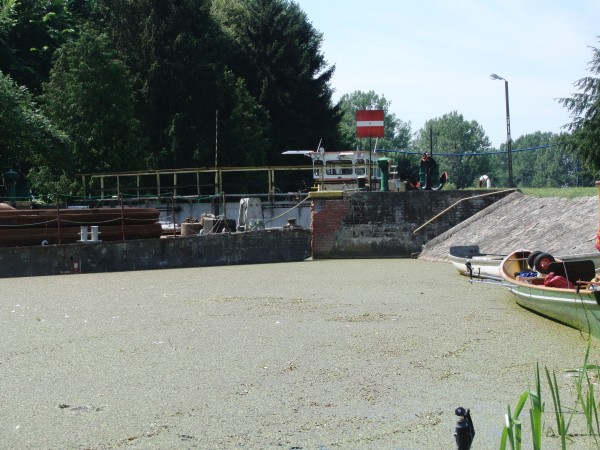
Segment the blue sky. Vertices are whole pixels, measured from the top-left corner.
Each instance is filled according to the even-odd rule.
[[[508,80],[512,138],[538,131],[561,132],[561,127],[570,121],[569,112],[554,99],[570,96],[577,91],[573,85],[575,81],[589,75],[588,64],[592,57],[591,47],[600,47],[600,0],[502,0],[405,1],[381,0],[296,0],[316,29],[323,34],[322,51],[329,64],[337,66],[331,86],[335,89],[334,100],[353,91],[373,91],[391,101],[390,111],[403,121],[410,122],[413,133],[421,129],[426,121],[456,110],[467,120],[475,120],[482,126],[494,147],[506,142],[506,124],[504,82],[491,80],[489,76],[493,72]]]

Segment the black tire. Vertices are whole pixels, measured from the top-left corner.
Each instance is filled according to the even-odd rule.
[[[547,253],[540,253],[535,259],[534,266],[537,271],[542,274],[548,274],[548,267],[551,263],[556,261],[553,256]]]
[[[535,269],[534,262],[535,264],[535,260],[537,257],[538,256],[544,252],[540,251],[532,251],[527,258],[527,263],[529,268],[533,270]]]

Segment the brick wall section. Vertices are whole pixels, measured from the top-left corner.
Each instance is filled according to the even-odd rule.
[[[311,205],[311,224],[312,236],[311,243],[313,255],[317,254],[321,258],[328,258],[331,251],[334,246],[341,227],[348,216],[351,203],[346,199],[331,199],[325,200],[314,200]]]
[[[241,233],[211,234],[200,236],[185,236],[176,238],[136,240],[120,242],[57,245],[41,247],[0,248],[0,278],[51,275],[70,273],[70,267],[73,261],[80,261],[81,273],[116,272],[123,271],[216,266],[242,264],[273,263],[297,261],[303,261],[311,256],[310,241],[310,230],[266,230]]]
[[[349,258],[410,257],[411,254],[420,252],[423,245],[436,236],[444,232],[507,195],[511,192],[477,191],[455,191],[446,191],[370,192],[364,191],[348,194],[342,200],[314,199],[312,205],[312,242],[313,258]],[[416,233],[413,232],[426,222],[459,202],[440,217]]]

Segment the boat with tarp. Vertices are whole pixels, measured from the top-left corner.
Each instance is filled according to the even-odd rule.
[[[502,261],[500,267],[503,283],[516,298],[516,302],[522,307],[600,338],[600,282],[597,281],[594,262],[590,260],[564,261],[553,258],[538,271],[530,266],[528,260],[533,252],[526,250],[517,250],[506,256]]]

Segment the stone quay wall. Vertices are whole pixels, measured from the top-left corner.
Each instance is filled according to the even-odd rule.
[[[330,198],[318,196],[311,200],[311,229],[298,229],[286,230],[272,229],[240,233],[224,233],[114,242],[102,242],[32,247],[0,248],[0,278],[51,275],[74,273],[118,272],[122,271],[288,262],[305,260],[311,256],[316,259],[339,258],[354,258],[411,257],[420,252],[426,243],[502,199],[513,191],[493,191],[489,190],[467,191],[424,191],[390,192],[359,191],[335,195]]]
[[[75,273],[115,272],[137,270],[150,270],[170,268],[180,268],[303,261],[311,256],[310,241],[310,231],[303,229],[295,230],[264,230],[240,233],[225,233],[169,238],[87,243],[45,246],[5,248],[0,248],[0,278],[52,275]]]
[[[362,258],[409,257],[420,252],[424,244],[508,195],[515,190],[498,191],[486,190],[471,191],[453,190],[451,191],[426,191],[384,192],[362,191],[345,194],[340,198],[317,197],[313,199],[311,207],[312,253],[314,259],[341,258]]]

